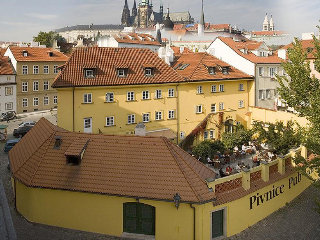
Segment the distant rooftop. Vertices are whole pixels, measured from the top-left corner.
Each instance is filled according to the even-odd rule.
[[[120,25],[114,25],[110,24],[98,25],[91,24],[87,25],[82,25],[68,26],[63,28],[57,29],[54,31],[59,32],[71,31],[78,30],[104,30],[108,29],[113,30],[123,30],[124,27]]]

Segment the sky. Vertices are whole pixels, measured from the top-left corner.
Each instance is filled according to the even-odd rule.
[[[48,31],[67,26],[71,26],[79,24],[120,24],[121,15],[124,3],[124,0],[46,0],[8,0],[10,1],[1,0],[0,29],[0,41],[31,41],[33,36],[37,35],[38,31]],[[317,0],[204,0],[205,17],[205,21],[216,24],[228,23],[241,29],[252,30],[261,30],[263,21],[266,13],[273,16],[276,30],[281,30],[289,32],[300,38],[302,32],[314,32],[318,34],[318,31],[316,27],[319,23],[320,2]],[[189,11],[196,21],[200,19],[201,4],[201,0],[162,0],[165,10],[168,6],[172,12]],[[160,0],[153,0],[154,10],[158,12]],[[129,7],[132,8],[133,0],[128,0]]]

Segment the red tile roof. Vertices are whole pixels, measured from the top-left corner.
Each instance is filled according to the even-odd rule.
[[[218,37],[218,39],[219,39],[232,49],[239,55],[254,63],[282,63],[283,61],[282,59],[277,56],[277,54],[273,54],[273,55],[267,57],[263,57],[257,56],[250,51],[252,51],[257,49],[264,43],[250,40],[246,40],[240,41],[239,42],[235,41],[231,38],[225,37]],[[247,49],[248,53],[246,54],[240,51],[240,49]]]
[[[255,31],[251,32],[253,35],[260,36],[276,36],[286,34],[286,32],[282,31]]]
[[[314,54],[316,50],[315,49],[314,43],[312,39],[310,40],[301,40],[302,48],[307,51],[307,58],[310,59],[315,59],[315,58]],[[280,49],[288,49],[293,47],[293,44],[292,43],[287,45]]]
[[[205,179],[214,178],[216,174],[200,162],[165,138],[130,136],[118,136],[95,134],[90,134],[70,132],[53,125],[43,117],[22,139],[9,153],[11,167],[14,178],[18,180],[27,186],[52,189],[87,192],[119,196],[173,201],[173,196],[178,192],[182,202],[203,202],[212,201],[215,196],[207,186]],[[67,165],[65,153],[79,153],[83,147],[87,143],[80,165]],[[54,147],[57,135],[61,138],[61,147]]]
[[[11,47],[13,46],[9,47],[9,48],[13,54],[15,59],[18,61],[29,62],[27,61],[34,62],[34,61],[41,62],[43,61],[48,62],[64,62],[68,60],[68,57],[62,53],[53,49],[49,48],[33,47]],[[28,52],[28,56],[23,56],[23,51],[27,51]],[[49,56],[49,52],[53,52],[53,56]]]
[[[127,34],[120,33],[119,35],[114,35],[115,40],[119,43],[138,44],[146,45],[150,45],[161,46],[161,45],[152,35],[146,34],[129,33]]]
[[[0,48],[0,58],[2,55],[3,57],[6,51],[6,49],[4,48]]]
[[[90,48],[82,48],[75,50],[63,69],[55,80],[52,87],[95,86],[126,85],[149,84],[170,83],[181,82],[185,80],[179,75],[153,52],[148,49],[126,48],[104,48],[92,47]],[[88,64],[97,66],[95,78],[85,78],[84,73],[84,66],[88,65]],[[155,68],[153,77],[145,76],[145,74],[143,66],[148,65],[152,64]],[[129,69],[126,77],[119,77],[117,74],[117,68],[122,68],[122,65]]]
[[[9,57],[4,57],[0,55],[0,75],[14,75],[15,73],[15,71],[11,63],[11,61]]]
[[[223,80],[240,79],[240,78],[253,80],[253,77],[235,68],[213,56],[206,53],[188,53],[186,54],[182,54],[173,67],[180,75],[186,78],[190,81],[214,80]],[[223,67],[230,67],[229,74],[226,75],[222,73],[221,68]],[[208,73],[208,67],[215,67],[216,74],[212,75]],[[182,69],[184,64],[190,64],[186,68]]]

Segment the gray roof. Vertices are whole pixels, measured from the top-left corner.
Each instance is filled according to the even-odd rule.
[[[193,21],[189,12],[171,12],[173,13],[169,13],[170,19],[170,20],[174,22],[185,21]],[[164,19],[166,18],[167,14],[168,13],[164,13]]]
[[[83,25],[69,26],[62,28],[54,30],[57,32],[63,32],[77,30],[123,30],[124,27],[120,25],[104,24],[106,25]]]

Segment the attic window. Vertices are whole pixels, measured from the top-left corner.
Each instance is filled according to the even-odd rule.
[[[229,67],[222,67],[222,72],[224,75],[228,75],[229,73]]]
[[[91,69],[86,68],[88,69],[84,69],[85,74],[85,78],[94,78],[95,77],[94,73],[94,69],[90,68]]]
[[[127,76],[128,70],[127,68],[119,68],[118,67],[117,72],[118,77],[126,77]]]
[[[67,160],[67,164],[72,165],[78,165],[80,164],[80,160],[81,160],[79,156],[66,156]]]
[[[54,149],[60,149],[61,143],[62,143],[62,139],[61,136],[55,136],[55,140]]]
[[[313,50],[313,48],[312,47],[308,47],[307,49],[307,53],[311,53]]]
[[[86,150],[89,142],[91,140],[87,139],[76,139],[69,147],[65,153],[66,159],[66,163],[69,165],[78,165],[80,164]]]
[[[208,67],[208,71],[210,75],[215,75],[215,67]]]
[[[23,51],[22,53],[24,57],[27,57],[28,55],[28,51],[24,50]]]
[[[177,69],[180,70],[184,70],[191,64],[183,64]]]
[[[154,73],[153,68],[145,68],[145,76],[149,76],[148,77],[155,75],[152,73]]]
[[[47,53],[49,54],[48,55],[51,57],[53,57],[53,52],[51,51]]]

